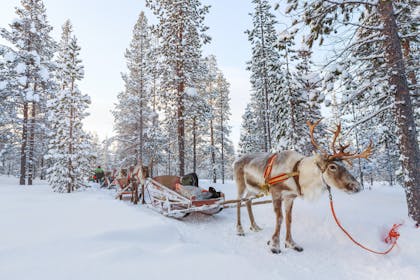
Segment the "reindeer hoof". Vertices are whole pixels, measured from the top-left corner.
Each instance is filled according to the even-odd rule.
[[[285,247],[286,248],[290,248],[298,252],[302,252],[303,250],[303,248],[299,246],[292,244],[294,245],[287,244],[286,242]]]
[[[293,249],[299,252],[302,252],[303,250],[303,248],[298,246],[294,247]]]
[[[257,225],[253,225],[255,226],[251,226],[250,229],[251,231],[258,232],[262,230],[262,228],[261,228]]]
[[[281,252],[281,250],[280,249],[272,248],[271,247],[271,252],[274,254],[280,254]]]
[[[237,229],[237,235],[240,236],[245,236],[244,230],[243,230],[242,226],[238,226]]]

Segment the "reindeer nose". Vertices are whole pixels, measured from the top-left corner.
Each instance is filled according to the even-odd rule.
[[[353,182],[348,184],[348,189],[354,192],[355,193],[359,192],[360,190],[360,184],[357,182]]]

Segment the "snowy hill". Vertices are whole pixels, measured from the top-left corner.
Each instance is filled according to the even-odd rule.
[[[167,218],[143,206],[135,206],[123,201],[114,200],[112,192],[95,189],[69,194],[52,193],[50,187],[42,183],[29,187],[18,187],[16,178],[0,177],[0,279],[90,279],[320,279],[420,279],[420,229],[415,229],[407,218],[405,197],[402,190],[377,183],[372,190],[366,190],[353,196],[334,191],[336,212],[343,224],[358,240],[374,249],[383,250],[388,246],[380,240],[393,223],[404,222],[397,248],[386,256],[373,255],[353,245],[335,224],[329,211],[328,198],[326,194],[317,202],[307,202],[297,198],[295,203],[293,231],[295,240],[304,247],[304,252],[300,253],[285,248],[280,255],[273,255],[266,245],[273,232],[274,216],[271,205],[254,206],[256,219],[263,230],[257,233],[246,231],[246,237],[235,236],[236,209],[226,209],[215,216],[191,215],[181,220]],[[226,193],[228,199],[235,198],[235,187],[233,182],[216,186]],[[246,209],[242,210],[244,226],[249,227]]]

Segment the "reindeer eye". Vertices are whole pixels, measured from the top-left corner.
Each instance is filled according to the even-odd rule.
[[[334,172],[337,171],[337,166],[335,164],[331,164],[328,166],[329,170],[330,170]]]

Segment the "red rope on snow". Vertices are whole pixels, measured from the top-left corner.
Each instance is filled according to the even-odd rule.
[[[334,208],[331,192],[330,188],[328,187],[330,202],[330,207],[334,218],[336,223],[339,227],[349,238],[351,240],[357,245],[362,248],[370,252],[377,254],[385,255],[389,253],[395,246],[397,244],[397,240],[400,236],[399,232],[397,231],[398,229],[402,224],[394,224],[388,233],[388,234],[384,241],[388,244],[391,244],[390,248],[385,251],[381,252],[373,250],[369,248],[368,248],[357,241],[346,231],[339,221],[336,215]]]

